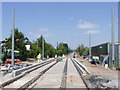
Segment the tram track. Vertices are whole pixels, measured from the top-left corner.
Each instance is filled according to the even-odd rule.
[[[72,62],[76,69],[79,74],[79,75],[81,78],[87,89],[87,90],[91,89],[90,88],[87,81],[86,80],[83,75],[83,73],[81,69],[80,68],[81,67],[82,68],[83,68],[80,64],[73,59],[71,59]],[[78,68],[78,65],[81,66],[79,67]],[[85,68],[84,70],[86,71]]]
[[[52,87],[56,86],[59,88],[59,87],[63,89],[70,88],[79,88],[84,87],[88,90],[89,90],[89,86],[87,81],[85,79],[83,73],[85,74],[85,69],[81,66],[77,60],[75,60],[72,58],[67,58],[66,61],[62,62],[59,62],[60,63],[58,64],[57,64],[58,62],[54,62],[50,61],[52,62],[47,62],[43,64],[44,67],[40,66],[37,66],[36,69],[34,68],[32,73],[28,74],[23,78],[19,79],[16,81],[3,87],[3,89],[6,88],[16,88],[18,90],[30,90],[37,87],[41,88],[41,86],[44,87],[44,84],[46,88],[48,86]],[[54,83],[52,85],[52,82],[58,81],[56,80],[60,81],[58,83],[60,82],[59,86],[57,83],[54,85]],[[44,80],[41,80],[41,76],[44,77]],[[61,73],[61,75],[56,74],[58,73],[57,72]],[[61,71],[56,71],[60,69],[61,66]],[[45,81],[48,77],[49,80]],[[58,76],[58,80],[57,77],[57,75]],[[50,82],[48,82],[46,81],[50,81]],[[45,82],[47,83],[43,84]],[[56,67],[56,63],[57,65]],[[39,67],[43,67],[41,68]],[[84,71],[84,72],[83,72],[83,69]],[[52,76],[53,74],[53,78]],[[76,81],[77,79],[77,83]],[[40,81],[41,83],[39,83]],[[50,77],[52,78],[49,78]],[[29,79],[26,79],[27,78]],[[51,84],[50,83],[51,81]],[[17,85],[18,84],[20,85]]]
[[[16,90],[22,90],[20,89],[25,90],[32,84],[37,80],[41,77],[39,76],[41,76],[47,71],[51,68],[56,64],[59,62],[55,62],[55,63],[51,65],[44,70],[42,71],[36,76],[23,85],[19,88]]]
[[[51,60],[52,61],[48,61],[44,63],[42,63],[38,66],[33,68],[34,69],[30,69],[30,70],[25,72],[24,75],[20,76],[22,75],[16,77],[15,81],[14,79],[10,81],[7,83],[7,82],[2,84],[1,87],[2,88],[7,88],[5,87],[9,88],[13,88],[15,87],[10,87],[10,85],[14,83],[15,84],[19,84],[14,82],[20,82],[21,79],[21,82],[23,78],[27,78],[28,77],[29,79],[29,72],[31,77],[32,73],[34,73],[34,74],[40,70],[42,68],[46,67],[48,65],[49,67],[49,64],[53,63],[50,67],[44,70],[40,72],[37,76],[41,76],[43,74],[48,70],[49,70],[49,68],[51,68],[54,64],[55,66],[56,62],[54,62]],[[31,79],[28,81],[31,82]],[[20,87],[22,87],[21,85]],[[16,86],[15,88],[17,88]],[[15,86],[15,85],[14,84],[14,86]]]
[[[68,57],[67,59],[64,67],[62,79],[61,86],[60,88],[66,88],[66,85],[67,73],[68,61]]]
[[[67,59],[64,67],[63,74],[61,82],[61,87],[60,88],[64,89],[72,87],[68,85],[73,85],[75,84],[75,80],[74,82],[75,78],[74,80],[75,76],[77,75],[75,72],[75,74],[69,71],[70,72],[66,72],[68,71],[68,57]],[[85,86],[87,90],[89,90],[88,82],[86,81],[83,75],[83,73],[85,72],[88,74],[88,72],[86,72],[86,71],[78,62],[71,58],[69,58],[69,67],[73,64],[73,68],[75,68],[75,69],[78,73],[80,77],[81,78],[83,83]],[[79,85],[80,83],[77,84],[80,86],[77,87],[76,87],[72,86],[75,88],[79,88],[78,87],[80,88],[82,87],[79,87],[83,84]],[[70,63],[71,60],[73,62]],[[82,71],[81,68],[83,69]],[[85,71],[83,72],[83,70]],[[71,69],[69,69],[69,70],[70,70]],[[74,69],[73,70],[74,72]],[[72,79],[69,79],[70,78]],[[72,81],[72,82],[71,83],[71,81]]]

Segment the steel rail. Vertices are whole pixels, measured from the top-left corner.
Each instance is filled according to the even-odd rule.
[[[36,76],[23,85],[19,88],[16,90],[22,90],[20,89],[25,90],[26,89],[32,84],[36,81],[47,71],[51,68],[56,64],[59,62],[55,62],[55,63],[48,67],[44,70],[42,71]]]
[[[87,74],[91,74],[81,65],[79,64],[81,63],[79,63],[75,60],[74,61],[84,70]]]
[[[63,72],[63,74],[61,83],[61,87],[59,88],[66,88],[66,85],[67,73],[68,62],[68,58],[67,57],[66,61]]]
[[[87,82],[83,76],[82,75],[83,73],[77,65],[73,59],[71,59],[72,62],[79,74],[79,75],[82,79],[85,85],[88,90],[90,89]]]
[[[40,68],[54,61],[55,60],[49,60],[51,61],[47,61],[42,63],[38,66],[34,67],[31,69],[27,71],[26,71],[22,74],[16,77],[9,80],[5,82],[0,85],[0,88],[5,88],[3,87],[7,86],[12,83],[18,80],[31,72]]]

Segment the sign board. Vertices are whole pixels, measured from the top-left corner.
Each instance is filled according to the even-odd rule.
[[[26,49],[26,50],[30,51],[30,45],[25,45]]]
[[[99,61],[99,56],[93,56],[92,59],[98,59]]]

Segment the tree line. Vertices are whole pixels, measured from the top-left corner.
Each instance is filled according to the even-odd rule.
[[[50,57],[54,57],[57,53],[57,47],[55,48],[50,44],[46,42],[43,36],[41,35],[37,40],[33,42],[29,42],[30,47],[31,45],[31,50],[29,51],[27,51],[25,46],[26,44],[24,40],[16,41],[15,41],[14,45],[14,49],[19,51],[20,60],[26,60],[26,58],[36,58],[39,53],[43,54],[42,53],[42,43],[44,39],[44,55],[45,57],[49,56]],[[61,56],[64,54],[66,55],[67,54],[71,52],[72,51],[69,47],[67,43],[59,43],[58,46],[58,55]],[[25,38],[24,34],[21,32],[20,33],[16,27],[15,29],[15,33],[14,38],[17,39]],[[11,49],[12,47],[12,42],[7,42],[6,44],[8,49]],[[10,37],[6,38],[6,40],[8,39],[12,39],[12,35],[11,33]]]
[[[89,48],[84,46],[84,44],[82,44],[78,46],[76,50],[77,53],[81,56],[85,55],[84,56],[86,55],[87,57],[89,54]]]

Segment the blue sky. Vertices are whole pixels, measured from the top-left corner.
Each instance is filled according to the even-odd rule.
[[[10,34],[12,27],[12,10],[14,7],[15,11],[15,27],[19,29],[19,31],[23,32],[31,41],[38,39],[40,35],[43,35],[47,42],[51,44],[55,47],[58,41],[59,43],[62,42],[68,43],[69,47],[73,49],[77,48],[82,42],[85,46],[89,46],[88,39],[88,34],[91,33],[92,35],[92,46],[111,41],[111,8],[114,7],[115,12],[114,10],[115,17],[114,15],[115,35],[115,39],[117,42],[118,38],[118,3],[111,2],[111,3],[107,2],[109,3],[102,2],[104,3],[99,3],[89,2],[91,3],[75,2],[76,3],[70,2],[57,3],[51,2],[30,2],[32,3],[26,2],[21,2],[17,3],[11,2],[6,2],[2,3],[2,39],[4,40],[5,38],[10,36]]]

